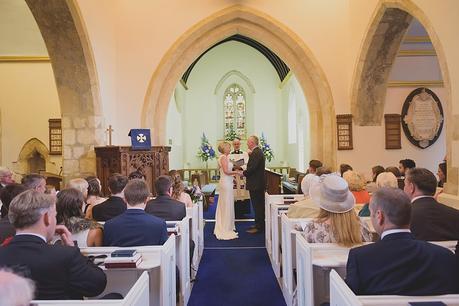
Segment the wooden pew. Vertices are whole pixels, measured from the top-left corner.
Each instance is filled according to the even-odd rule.
[[[147,271],[149,275],[149,303],[142,305],[159,306],[176,306],[176,266],[175,235],[171,235],[163,246],[158,246],[128,247],[127,248],[115,247],[97,247],[81,248],[81,253],[87,256],[91,255],[95,256],[100,255],[105,255],[109,256],[113,251],[121,249],[135,249],[142,254],[142,261],[137,268],[115,269],[106,269],[102,267],[107,276],[107,285],[103,293],[96,298],[99,298],[109,293],[117,292],[125,296],[144,271]],[[98,305],[102,301],[97,301]]]
[[[200,258],[198,248],[200,231],[199,233],[199,208],[197,204],[195,204],[191,207],[186,208],[187,213],[187,217],[189,217],[190,221],[190,236],[195,245],[195,248],[193,256],[191,263],[192,268],[193,268],[191,277],[194,278],[199,265]]]
[[[185,217],[185,218],[179,221],[166,221],[168,228],[168,232],[171,234],[175,234],[175,239],[176,263],[179,271],[180,281],[180,299],[181,305],[187,305],[191,290],[190,267],[190,221],[189,217]]]
[[[307,223],[314,219],[310,218],[289,218],[284,213],[281,217],[282,231],[281,235],[282,255],[282,273],[281,286],[284,298],[288,306],[292,305],[293,301],[293,294],[296,287],[294,280],[294,271],[296,268],[296,235],[302,233],[294,228],[297,226],[304,228]]]
[[[347,260],[350,248],[343,247],[333,243],[307,243],[303,236],[296,235],[297,284],[297,295],[298,305],[310,306],[319,304],[330,301],[329,295],[330,291],[329,273],[333,268],[343,278],[345,277]],[[430,242],[444,247],[452,251],[458,241],[444,241],[442,242]],[[384,304],[373,304],[375,305],[383,305]],[[359,305],[357,304],[348,304],[351,305]]]
[[[272,223],[271,214],[271,204],[290,204],[304,199],[304,195],[285,195],[281,194],[275,195],[271,195],[265,192],[265,244],[269,255],[271,258],[272,250],[272,232],[271,221]]]
[[[119,300],[51,300],[37,300],[31,301],[31,305],[42,306],[60,305],[65,306],[99,306],[97,305],[106,306],[141,306],[148,305],[150,299],[149,284],[149,274],[145,270],[130,289],[123,299]]]
[[[271,218],[271,248],[270,257],[273,270],[275,274],[278,279],[282,276],[281,271],[281,223],[281,216],[286,214],[289,206],[288,204],[271,204],[271,210],[270,214]]]
[[[342,277],[333,269],[330,273],[330,305],[335,306],[403,306],[409,305],[409,302],[425,302],[440,301],[450,306],[455,305],[455,306],[459,305],[459,294],[450,295],[428,296],[408,296],[386,295],[364,296],[356,296],[344,281]]]

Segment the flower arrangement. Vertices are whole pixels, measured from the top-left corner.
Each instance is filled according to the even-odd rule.
[[[197,156],[198,157],[204,162],[208,162],[207,161],[215,158],[216,156],[214,149],[213,149],[208,140],[204,132],[201,138],[201,144],[198,151]]]
[[[229,129],[226,135],[225,136],[225,140],[228,141],[233,141],[237,136],[236,132],[232,123],[231,123],[229,127]]]
[[[265,137],[263,133],[260,139],[260,142],[261,148],[266,160],[270,163],[273,158],[274,160],[274,154],[272,149],[268,143],[267,142]]]

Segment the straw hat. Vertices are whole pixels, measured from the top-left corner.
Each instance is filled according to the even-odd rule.
[[[330,212],[337,213],[344,213],[349,211],[353,209],[355,204],[355,199],[353,195],[350,191],[347,183],[344,179],[339,176],[335,175],[329,175],[324,178],[322,182],[314,185],[310,191],[311,198],[323,209]]]

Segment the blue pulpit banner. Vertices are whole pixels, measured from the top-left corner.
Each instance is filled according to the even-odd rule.
[[[150,129],[131,129],[128,135],[132,138],[131,139],[132,150],[150,150],[151,148],[151,144]]]

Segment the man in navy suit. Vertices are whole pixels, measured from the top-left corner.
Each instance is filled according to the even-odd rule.
[[[450,250],[421,240],[416,240],[410,230],[411,204],[409,198],[402,190],[390,188],[382,188],[374,193],[370,202],[371,221],[376,231],[382,239],[375,243],[355,248],[350,250],[347,265],[347,275],[346,282],[356,295],[438,295],[459,293],[456,257]]]
[[[110,176],[108,182],[109,188],[111,195],[107,200],[100,204],[94,206],[92,211],[93,217],[96,221],[106,221],[111,219],[123,213],[127,209],[124,199],[123,191],[128,181],[127,177],[121,174],[115,173]]]
[[[55,197],[41,193],[36,190],[29,190],[23,192],[14,198],[9,209],[9,218],[16,230],[16,234],[8,245],[0,248],[0,268],[6,267],[12,269],[18,274],[33,280],[36,286],[36,299],[81,299],[85,296],[89,297],[96,296],[102,293],[106,285],[106,275],[102,270],[81,254],[79,248],[74,246],[72,235],[64,225],[56,225],[56,212]],[[47,244],[57,233],[64,245],[53,245]]]
[[[159,218],[148,214],[144,211],[148,197],[150,193],[147,185],[144,180],[138,179],[132,179],[126,186],[124,190],[124,195],[127,202],[127,210],[122,214],[106,222],[104,228],[104,246],[118,246],[123,247],[153,245],[162,245],[168,238],[166,222]]]
[[[149,201],[146,206],[145,211],[150,214],[163,219],[166,221],[179,221],[186,217],[186,209],[185,204],[172,198],[172,181],[170,177],[166,175],[161,175],[163,176],[159,176],[155,182],[155,188],[158,194],[158,196],[154,199]]]
[[[453,208],[442,204],[436,201],[434,197],[438,183],[434,174],[426,168],[413,168],[406,171],[404,190],[406,194],[410,197],[412,205],[411,218],[411,231],[417,239],[431,241],[459,240],[459,210]]]

